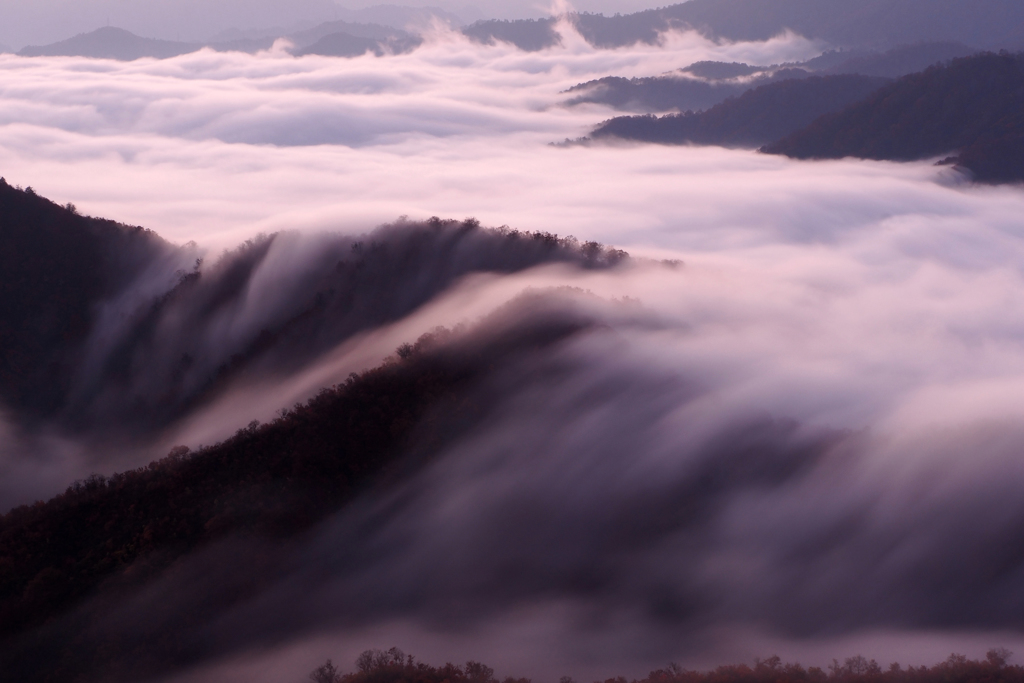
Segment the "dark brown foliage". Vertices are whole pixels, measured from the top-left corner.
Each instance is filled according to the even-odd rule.
[[[756,661],[753,667],[744,664],[721,666],[706,672],[686,670],[676,664],[650,672],[646,678],[630,680],[620,676],[593,683],[1019,683],[1024,680],[1024,667],[1007,664],[1011,653],[1003,648],[994,648],[988,652],[985,660],[969,660],[964,655],[953,654],[945,661],[931,667],[902,667],[897,663],[890,664],[885,670],[875,661],[859,655],[845,659],[843,663],[836,660],[825,670],[818,667],[805,668],[797,663],[783,663],[778,656]],[[395,647],[387,651],[373,650],[364,652],[357,661],[357,672],[342,675],[330,660],[310,674],[309,679],[316,683],[498,683],[489,667],[472,661],[462,668],[449,663],[439,668],[419,663]],[[502,683],[530,683],[529,679],[515,679],[508,676]],[[573,681],[568,677],[562,677],[563,683]]]

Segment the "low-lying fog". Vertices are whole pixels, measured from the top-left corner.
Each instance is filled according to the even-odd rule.
[[[370,501],[334,520],[305,548],[309,566],[216,626],[251,629],[254,642],[278,644],[189,675],[191,680],[296,680],[328,656],[347,662],[362,647],[396,645],[429,661],[480,659],[511,675],[599,677],[641,673],[672,658],[693,667],[777,653],[815,665],[858,652],[887,661],[931,662],[954,649],[977,656],[990,646],[1021,643],[1024,580],[1019,555],[1024,436],[1024,194],[1018,187],[973,188],[951,171],[929,165],[856,162],[800,163],[747,151],[657,146],[551,147],[546,143],[584,134],[610,110],[560,107],[559,91],[592,77],[655,75],[705,58],[765,64],[807,58],[818,48],[793,35],[762,44],[713,44],[691,34],[667,36],[665,46],[600,52],[567,31],[565,47],[528,55],[505,46],[481,47],[444,33],[410,55],[360,59],[200,53],[169,60],[132,62],[0,57],[0,165],[6,178],[87,213],[144,225],[175,241],[193,240],[215,253],[258,232],[285,229],[362,232],[399,215],[457,217],[600,240],[639,255],[682,260],[677,268],[648,265],[590,274],[550,266],[508,277],[476,277],[396,325],[362,338],[282,389],[228,398],[181,429],[177,442],[208,443],[334,380],[438,324],[472,321],[528,287],[572,284],[600,297],[578,303],[604,324],[509,379],[499,412],[410,483],[386,516]],[[326,630],[298,642],[273,637],[275,620],[290,624],[307,618]],[[735,442],[755,453],[750,461],[713,462]],[[696,497],[698,510],[683,522],[673,516],[677,501]],[[356,615],[334,636],[325,609]],[[356,533],[366,515],[377,520],[372,540]],[[359,548],[380,560],[351,563]],[[545,362],[569,369],[546,376]]]

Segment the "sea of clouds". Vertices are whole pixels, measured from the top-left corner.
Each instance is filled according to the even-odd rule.
[[[574,286],[592,293],[576,304],[603,325],[509,372],[492,416],[386,501],[367,500],[325,525],[298,553],[306,560],[279,585],[208,628],[247,654],[189,675],[192,680],[276,680],[332,657],[345,661],[363,647],[398,645],[431,661],[483,658],[504,674],[593,676],[636,673],[672,658],[692,666],[778,653],[820,665],[855,648],[879,659],[930,662],[953,648],[978,656],[989,646],[1021,642],[1024,578],[1019,552],[1024,438],[1024,194],[1019,187],[979,187],[932,163],[798,162],[743,150],[635,145],[553,147],[547,143],[580,136],[613,112],[596,106],[564,108],[560,91],[597,76],[652,76],[704,59],[770,64],[812,57],[821,47],[792,35],[764,43],[716,44],[693,34],[667,35],[663,45],[598,51],[564,28],[564,47],[534,53],[474,44],[442,30],[408,55],[347,59],[290,56],[281,45],[257,56],[203,52],[159,62],[0,56],[0,167],[6,178],[87,213],[148,226],[171,240],[218,252],[262,230],[362,232],[399,216],[476,217],[486,224],[566,234],[681,263],[588,273],[553,265],[510,276],[473,276],[404,320],[354,339],[315,367],[272,386],[228,395],[168,436],[168,443],[209,443],[386,356],[433,325],[472,322],[528,288]],[[281,624],[304,624],[296,641]]]

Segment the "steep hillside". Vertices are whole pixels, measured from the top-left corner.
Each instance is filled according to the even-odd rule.
[[[79,34],[69,39],[42,46],[28,46],[19,51],[19,55],[28,57],[45,56],[77,56],[123,60],[128,61],[145,57],[166,58],[194,52],[203,46],[198,43],[191,43],[161,40],[141,37],[123,29],[107,26],[88,33]]]
[[[8,275],[0,284],[0,313],[13,324],[0,330],[0,400],[6,410],[26,422],[44,422],[77,433],[145,436],[186,415],[236,377],[274,376],[299,370],[356,333],[404,317],[470,273],[511,272],[558,261],[582,268],[607,268],[622,260],[624,253],[547,234],[484,229],[475,221],[400,222],[363,236],[278,234],[258,237],[206,264],[193,244],[176,249],[145,230],[79,216],[73,210],[4,184],[0,188],[0,265]]]
[[[326,390],[266,425],[252,424],[225,442],[190,453],[187,448],[175,449],[168,457],[140,469],[77,482],[52,500],[18,508],[0,518],[0,669],[26,683],[51,680],[76,681],[98,676],[127,681],[170,670],[206,655],[211,645],[195,627],[247,598],[288,567],[288,544],[369,487],[385,488],[404,477],[488,413],[486,394],[478,391],[490,373],[562,341],[592,324],[587,318],[559,305],[546,314],[544,298],[534,294],[518,299],[466,336],[438,330],[400,348],[394,359]],[[231,575],[231,589],[210,597],[190,590],[179,595],[172,624],[152,621],[142,629],[122,629],[120,607],[126,596],[144,594],[148,583],[179,572],[178,558],[201,556],[205,548],[225,547],[231,552],[218,556],[216,575]]]
[[[100,303],[113,297],[156,264],[166,262],[173,270],[179,251],[146,229],[79,215],[73,205],[60,206],[36,194],[30,187],[21,191],[0,178],[0,271],[4,274],[0,281],[0,351],[0,400],[7,408],[36,415],[53,413],[70,390],[75,367],[82,362],[87,341],[96,324]]]

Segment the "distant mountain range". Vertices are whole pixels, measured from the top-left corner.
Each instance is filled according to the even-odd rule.
[[[717,40],[766,40],[788,30],[837,48],[877,51],[914,43],[959,43],[974,49],[1024,49],[1024,4],[1015,0],[864,0],[856,3],[845,0],[695,0],[631,14],[610,16],[573,12],[564,17],[594,47],[613,48],[639,43],[656,43],[665,31],[693,29]],[[205,43],[158,40],[100,30],[48,45],[25,47],[20,54],[101,56],[119,59],[172,56],[196,50],[205,45],[220,50],[253,51],[267,47],[277,37],[293,37],[305,31],[228,31]],[[333,39],[318,53],[349,55],[362,48],[379,53],[410,48],[409,38],[437,22],[461,27],[460,17],[437,8],[415,8],[385,5],[359,10],[344,10],[345,20],[327,23],[347,26],[329,32],[349,35],[350,39]],[[482,20],[461,28],[465,35],[480,43],[506,42],[532,52],[559,44],[561,39],[553,18],[518,20]],[[374,26],[391,32],[388,36],[368,35],[360,26]],[[296,43],[301,51],[327,36],[326,32],[313,40]],[[372,46],[350,38],[370,39],[380,41]]]
[[[700,113],[688,112],[660,117],[650,116],[618,117],[604,123],[590,134],[594,140],[614,138],[673,144],[708,144],[735,147],[756,147],[794,132],[811,123],[821,115],[838,110],[862,99],[889,80],[877,77],[846,74],[785,80],[780,82],[755,88]]]
[[[663,76],[634,78],[608,77],[580,84],[567,90],[567,104],[598,103],[627,111],[650,113],[706,109],[757,87],[777,82],[816,75],[854,74],[879,77],[894,78],[919,71],[933,64],[973,54],[978,51],[961,44],[941,42],[897,47],[883,52],[864,50],[844,51],[832,50],[806,62],[766,66],[754,66],[740,63],[700,62]]]
[[[983,49],[1019,49],[1024,47],[1024,4],[1016,0],[842,0],[692,0],[685,3],[630,14],[607,17],[599,14],[573,13],[566,17],[589,43],[598,47],[620,47],[640,42],[655,43],[665,31],[693,29],[715,39],[765,41],[788,30],[812,39],[821,40],[832,46],[882,49],[918,42],[952,41]],[[502,21],[494,20],[477,22],[465,30],[467,35],[482,42],[501,40],[513,43],[525,50],[537,50],[558,44],[560,37],[554,29],[556,19]]]
[[[764,85],[725,101],[705,111],[659,116],[616,117],[595,128],[590,139],[621,139],[674,144],[708,144],[751,148],[768,141],[761,151],[804,159],[853,157],[884,160],[917,160],[949,155],[943,162],[959,167],[981,182],[1016,182],[1024,180],[1024,54],[984,53],[942,63],[891,82],[881,77],[849,74],[816,76]]]
[[[112,59],[127,61],[148,57],[162,59],[195,52],[205,47],[220,51],[254,52],[269,49],[275,41],[275,37],[243,38],[206,43],[175,42],[141,37],[116,27],[103,27],[92,32],[75,36],[69,39],[45,46],[30,46],[18,51],[19,55],[28,57],[47,56],[75,56]],[[324,22],[313,28],[285,36],[292,44],[296,55],[315,54],[350,57],[372,52],[378,55],[405,52],[416,48],[423,40],[416,35],[383,25],[350,23],[345,21]]]
[[[905,77],[874,92],[862,101],[839,112],[819,118],[807,127],[765,147],[763,151],[801,159],[853,157],[884,160],[914,160],[952,154],[944,161],[970,171],[977,180],[988,182],[1024,181],[1024,54],[989,53],[957,60]]]

